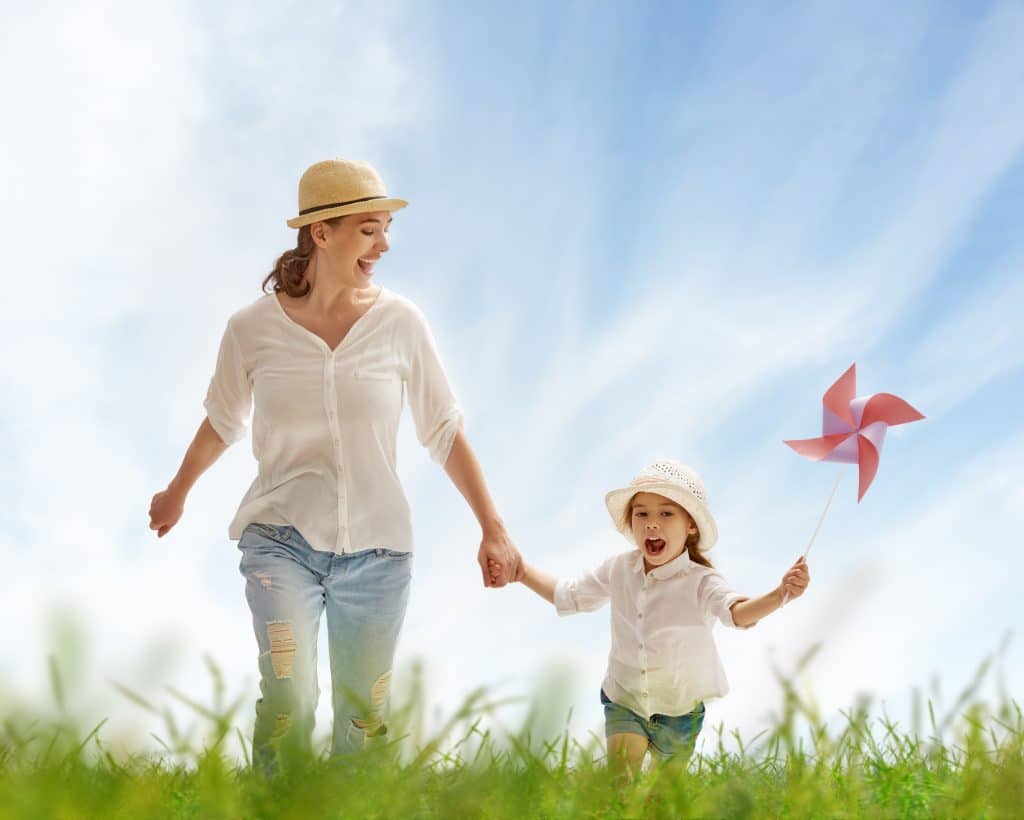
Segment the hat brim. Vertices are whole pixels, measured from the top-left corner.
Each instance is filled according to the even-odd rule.
[[[615,526],[632,546],[640,546],[635,543],[630,526],[622,526],[622,517],[629,502],[636,494],[645,492],[663,496],[678,504],[693,518],[699,533],[698,549],[702,552],[710,551],[717,542],[718,536],[716,523],[707,506],[691,493],[675,484],[667,482],[651,482],[640,485],[633,485],[608,492],[605,498],[606,506]]]
[[[313,212],[295,217],[287,220],[287,225],[292,228],[299,228],[313,223],[351,214],[381,211],[395,211],[408,206],[408,201],[398,198],[386,198],[366,201]]]

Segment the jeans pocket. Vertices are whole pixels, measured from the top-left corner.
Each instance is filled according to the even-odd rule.
[[[412,551],[401,551],[384,548],[377,548],[376,553],[381,557],[388,560],[397,561],[405,561],[410,559],[412,555]]]
[[[251,530],[264,538],[268,538],[274,541],[279,541],[284,540],[285,535],[281,528],[273,525],[265,524],[258,522],[250,522],[245,529],[246,531]]]

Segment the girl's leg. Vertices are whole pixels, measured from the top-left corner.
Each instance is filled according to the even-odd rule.
[[[332,678],[332,696],[334,711],[333,754],[345,754],[358,751],[374,738],[386,738],[392,667],[398,638],[405,615],[412,570],[412,554],[382,549],[371,549],[350,555],[338,556],[325,583],[328,632]]]
[[[644,757],[648,749],[649,739],[641,734],[625,733],[607,735],[607,755],[610,769],[617,775],[634,778],[640,771]]]
[[[310,753],[315,708],[319,692],[316,676],[316,648],[320,616],[324,606],[320,575],[310,564],[317,556],[306,556],[307,547],[286,528],[250,524],[238,544],[242,554],[239,569],[246,580],[246,597],[252,613],[254,629],[258,646],[261,696],[257,701],[253,743],[253,766],[271,775],[279,769],[281,755],[305,755]]]

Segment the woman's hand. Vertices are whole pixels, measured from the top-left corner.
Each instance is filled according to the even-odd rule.
[[[521,555],[503,527],[491,530],[484,531],[478,555],[478,562],[481,568],[484,586],[498,588],[522,578],[523,566]]]
[[[149,510],[150,520],[149,529],[157,531],[157,536],[162,537],[177,523],[183,513],[185,494],[170,486],[165,490],[157,493],[153,496]]]
[[[804,557],[802,555],[787,572],[783,577],[780,587],[784,601],[802,596],[809,583],[809,571]]]

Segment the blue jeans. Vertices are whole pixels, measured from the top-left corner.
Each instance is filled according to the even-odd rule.
[[[326,610],[334,716],[332,754],[354,753],[373,739],[386,735],[392,665],[399,632],[405,616],[412,569],[411,553],[379,548],[344,555],[314,550],[294,527],[253,523],[246,528],[238,544],[241,554],[239,570],[246,580],[246,597],[251,610],[258,647],[261,697],[257,700],[253,745],[253,765],[271,774],[279,768],[279,757],[287,751],[309,754],[319,689],[317,681],[317,639],[321,615]]]
[[[675,756],[688,757],[694,750],[696,739],[702,727],[705,713],[704,703],[700,703],[689,713],[678,716],[655,714],[646,719],[629,709],[611,701],[602,688],[600,695],[605,714],[606,736],[622,733],[636,734],[648,738],[651,752],[665,759]]]

